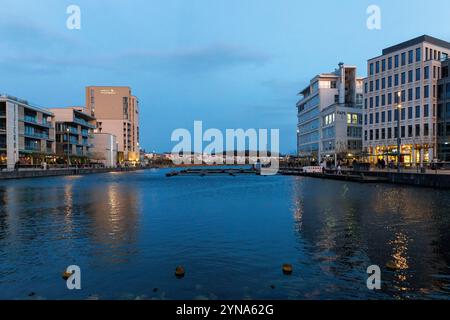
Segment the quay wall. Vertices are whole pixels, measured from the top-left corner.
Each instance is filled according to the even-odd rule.
[[[102,173],[117,172],[127,172],[139,170],[141,168],[68,168],[64,169],[60,169],[38,170],[30,170],[8,171],[0,171],[0,180],[16,179],[35,178],[39,178],[59,176],[64,176],[81,175]]]

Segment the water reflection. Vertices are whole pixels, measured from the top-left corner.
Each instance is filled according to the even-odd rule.
[[[434,205],[440,201],[448,202],[448,195],[441,191],[390,186],[363,187],[357,184],[334,183],[324,184],[319,181],[308,180],[308,188],[304,187],[305,182],[302,177],[293,185],[295,206],[294,215],[298,236],[309,243],[314,256],[324,272],[328,272],[340,278],[349,274],[355,269],[365,270],[371,264],[379,265],[382,269],[384,282],[383,291],[396,298],[405,298],[417,296],[432,290],[447,293],[449,284],[448,277],[435,277],[439,274],[448,274],[449,269],[448,250],[444,253],[436,248],[448,248],[448,243],[442,243],[442,226],[450,224],[450,212],[448,206],[443,209]],[[385,265],[391,266],[390,270]],[[371,193],[367,194],[368,189]]]
[[[153,298],[191,299],[199,296],[224,299],[254,298],[259,299],[345,299],[429,297],[449,298],[450,288],[450,234],[450,197],[448,192],[383,185],[368,185],[281,176],[273,177],[242,176],[230,177],[182,177],[168,180],[163,171],[141,173],[57,178],[0,182],[0,298],[24,298],[31,291],[48,298],[85,298],[90,295],[102,298],[144,297]],[[80,264],[89,287],[81,293],[68,292],[61,281],[60,272],[70,264]],[[382,268],[382,290],[373,292],[366,289],[367,267],[374,263]],[[173,275],[174,267],[182,263],[189,272],[181,283]],[[285,277],[280,271],[280,263],[293,263],[295,270],[293,276]],[[386,268],[390,261],[394,268]]]

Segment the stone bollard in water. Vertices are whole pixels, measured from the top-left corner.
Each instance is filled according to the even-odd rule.
[[[185,269],[181,266],[177,266],[175,272],[176,277],[180,279],[184,277],[185,275]]]
[[[293,272],[293,268],[291,264],[284,264],[282,268],[283,274],[287,275],[291,275]]]

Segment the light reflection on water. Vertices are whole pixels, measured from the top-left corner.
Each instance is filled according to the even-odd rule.
[[[385,185],[365,185],[291,177],[224,176],[220,177],[186,177],[166,178],[164,170],[121,174],[113,174],[0,182],[0,298],[13,299],[39,298],[62,299],[84,299],[90,296],[117,299],[149,298],[166,299],[361,299],[449,298],[449,259],[450,195],[448,191],[410,188]],[[60,274],[70,264],[80,265],[82,272],[82,291],[68,291]],[[382,268],[382,290],[374,293],[366,288],[366,268],[374,263]],[[188,272],[182,281],[173,277],[174,267],[183,264]],[[293,263],[295,273],[289,277],[281,275],[282,263]],[[390,262],[396,265],[396,270],[388,270],[385,265]]]

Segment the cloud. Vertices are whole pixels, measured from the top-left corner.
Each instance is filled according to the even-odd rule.
[[[40,72],[58,73],[70,70],[93,69],[122,73],[136,72],[141,73],[175,73],[179,75],[188,74],[199,74],[224,70],[236,67],[258,67],[263,65],[271,59],[268,55],[237,46],[220,44],[193,48],[181,48],[170,51],[160,51],[140,50],[128,51],[115,54],[94,54],[87,48],[77,48],[71,52],[64,52],[56,50],[29,50],[25,51],[19,50],[3,50],[0,54],[0,66],[12,71],[33,73]],[[45,33],[40,33],[41,38],[50,39],[52,35]]]
[[[192,48],[181,48],[176,50],[163,52],[164,51],[140,51],[128,52],[120,56],[120,59],[127,61],[128,65],[137,68],[147,67],[152,68],[163,68],[168,71],[188,72],[201,73],[239,66],[250,66],[257,67],[262,65],[269,61],[270,57],[264,53],[253,51],[243,47],[221,44]]]

